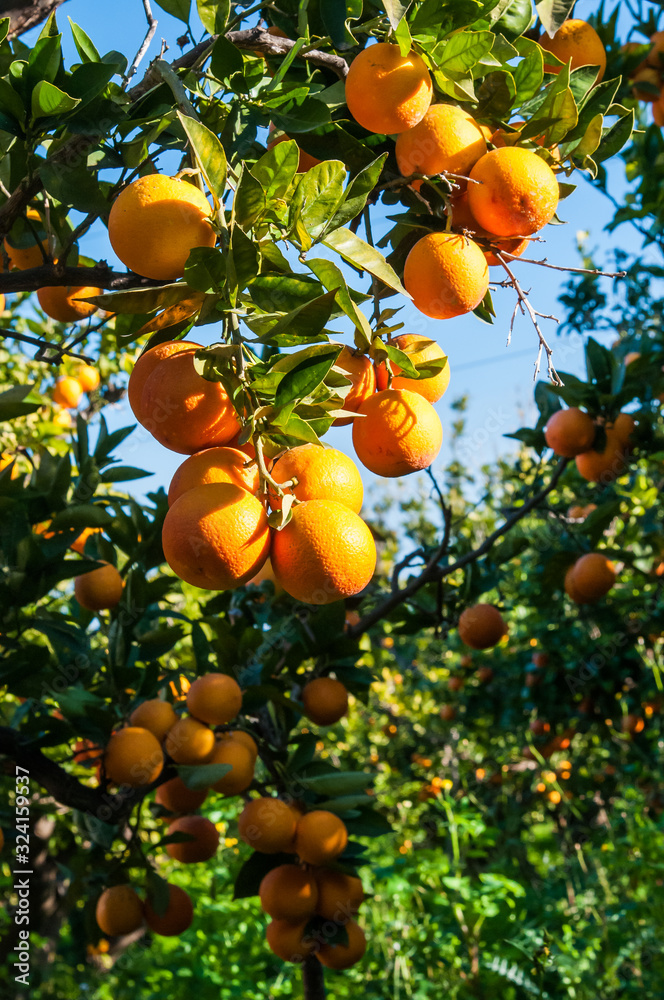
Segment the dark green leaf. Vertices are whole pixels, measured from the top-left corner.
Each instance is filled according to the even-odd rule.
[[[176,769],[179,776],[188,789],[193,790],[202,790],[210,787],[217,782],[233,769],[231,764],[220,764],[187,765],[178,765]]]
[[[158,6],[162,8],[167,13],[187,24],[189,23],[190,17],[191,0],[155,0]]]
[[[186,133],[204,177],[208,187],[217,203],[221,201],[226,187],[227,167],[225,152],[219,139],[201,122],[178,111],[178,117]]]
[[[307,348],[313,353],[301,361],[284,376],[279,385],[275,399],[275,406],[280,409],[294,400],[302,399],[314,392],[322,383],[341,351],[341,347],[330,347],[323,351],[318,348]]]
[[[65,114],[71,111],[80,104],[80,100],[70,96],[50,82],[42,80],[33,89],[31,102],[32,116],[36,119]]]

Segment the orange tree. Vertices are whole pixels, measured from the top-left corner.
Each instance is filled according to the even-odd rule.
[[[167,936],[187,931],[195,908],[174,874],[180,865],[214,862],[221,832],[252,849],[235,875],[235,897],[258,896],[271,921],[266,940],[277,959],[302,964],[305,997],[324,996],[323,970],[356,966],[367,944],[356,916],[364,895],[357,873],[400,817],[389,789],[390,820],[370,787],[375,773],[358,752],[346,766],[311,727],[338,723],[367,693],[382,656],[371,644],[393,631],[405,650],[422,631],[431,654],[442,635],[452,657],[458,644],[504,657],[505,633],[536,642],[549,618],[570,649],[589,650],[615,616],[611,600],[653,601],[627,633],[644,671],[655,656],[658,579],[638,576],[659,549],[657,525],[637,525],[623,504],[650,512],[657,500],[638,479],[657,449],[656,403],[662,380],[656,352],[633,367],[590,340],[587,381],[557,374],[538,314],[514,273],[533,236],[551,221],[576,169],[602,179],[602,165],[631,139],[635,100],[622,77],[614,20],[596,30],[566,19],[573,4],[537,4],[538,26],[530,3],[370,4],[254,7],[198,0],[204,38],[171,64],[161,56],[139,71],[156,26],[149,2],[147,37],[134,59],[100,51],[80,25],[70,25],[80,62],[66,68],[54,15],[30,51],[2,23],[2,293],[10,295],[8,337],[37,355],[6,354],[3,371],[16,383],[0,397],[7,432],[0,483],[3,501],[2,681],[6,691],[0,746],[11,779],[5,828],[17,870],[29,871],[32,896],[17,882],[6,940],[6,975],[20,991],[36,985],[49,996],[47,963],[60,927],[70,924],[72,967],[107,950],[116,957],[146,931]],[[544,355],[550,382],[537,385],[538,426],[517,432],[524,445],[559,457],[534,464],[527,452],[494,474],[481,517],[463,494],[463,465],[455,461],[443,488],[433,479],[439,523],[419,518],[412,552],[360,517],[361,485],[354,463],[319,443],[334,422],[351,423],[354,449],[366,469],[393,478],[430,467],[440,449],[442,429],[433,405],[447,388],[445,353],[427,336],[405,337],[390,296],[407,295],[424,315],[438,321],[472,311],[487,322],[494,316],[490,285],[509,289],[536,332],[537,370]],[[505,716],[501,752],[512,756],[526,706],[533,741],[513,770],[531,780],[531,767],[568,748],[577,729],[554,711],[564,669],[539,688],[541,661],[526,673],[525,698]],[[459,868],[473,853],[471,818],[463,839],[451,799],[442,800],[455,869],[446,883],[469,959],[453,988],[481,992],[481,871]],[[151,438],[186,457],[167,498],[162,490],[142,503],[116,486],[145,475],[115,455],[129,447],[131,427],[109,431],[102,409],[122,396],[130,371],[128,393],[143,452]],[[637,746],[645,725],[619,668],[612,672],[605,696],[622,698],[621,751]],[[83,256],[88,234],[101,224],[126,272]],[[387,204],[395,224],[375,246],[371,224]],[[601,707],[600,683],[583,679],[584,714]],[[597,506],[591,515],[561,513],[570,496]],[[191,28],[189,3],[162,4]],[[424,802],[454,788],[448,778],[424,790]],[[486,913],[516,893],[504,881]],[[447,728],[458,713],[452,698],[439,712]],[[353,334],[349,345],[328,327],[343,321]],[[550,591],[565,586],[554,616],[547,613]],[[370,276],[366,292],[350,286],[353,271]],[[540,711],[539,689],[553,698],[553,710]],[[86,393],[68,441],[65,427]],[[636,400],[636,420],[621,411]]]

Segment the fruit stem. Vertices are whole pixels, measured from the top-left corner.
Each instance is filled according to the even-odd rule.
[[[313,955],[306,958],[303,964],[303,978],[304,1000],[325,1000],[326,994],[324,978],[324,970],[319,960]]]
[[[261,493],[268,494],[270,489],[280,497],[284,497],[285,494],[284,487],[289,487],[293,485],[292,481],[283,484],[277,483],[268,471],[264,455],[262,438],[259,434],[253,441],[256,453],[256,462],[258,466],[261,483]]]

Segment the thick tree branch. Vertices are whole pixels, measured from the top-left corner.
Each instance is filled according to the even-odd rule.
[[[303,979],[304,1000],[325,1000],[326,994],[324,978],[324,969],[319,960],[313,955],[305,959],[302,969]]]
[[[22,34],[43,21],[65,1],[63,0],[24,0],[23,4],[16,0],[0,0],[0,17],[10,17],[11,21],[8,37],[12,38]]]
[[[158,287],[165,282],[156,281],[128,272],[117,272],[112,270],[106,262],[102,261],[93,267],[67,267],[52,263],[25,270],[17,270],[0,274],[0,293],[30,292],[45,286],[91,286],[109,290],[121,290],[151,287]]]

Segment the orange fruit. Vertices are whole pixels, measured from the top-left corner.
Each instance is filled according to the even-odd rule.
[[[7,255],[9,263],[9,269],[28,269],[42,266],[44,262],[44,252],[49,255],[49,243],[47,235],[41,241],[41,245],[35,241],[35,235],[29,227],[25,226],[23,234],[19,244],[14,244],[8,236],[4,241],[4,249]],[[29,208],[26,213],[26,218],[33,224],[35,229],[42,235],[44,230],[40,214],[36,209]]]
[[[302,700],[307,718],[318,725],[329,726],[339,721],[348,712],[348,691],[340,681],[329,677],[320,677],[307,682],[302,692]]]
[[[351,64],[345,85],[346,102],[349,110],[357,122],[370,132],[389,135],[402,132],[413,127],[424,117],[431,103],[433,90],[428,68],[420,56],[412,50],[407,57],[402,56],[398,45],[389,43],[378,43],[367,47],[357,55]]]
[[[539,231],[554,217],[559,199],[559,186],[551,167],[536,152],[518,147],[505,147],[490,151],[477,162],[470,174],[471,180],[478,182],[469,184],[468,193],[470,211],[481,226],[489,232],[502,237],[524,237]]]
[[[212,214],[212,209],[201,189],[186,181],[156,174],[149,174],[136,180],[123,189],[115,200],[110,212],[108,226],[109,238],[114,251],[125,266],[144,277],[160,280],[176,279],[183,276],[186,262],[191,250],[196,247],[213,247],[217,236],[207,220]]]
[[[500,239],[480,226],[470,210],[468,192],[464,192],[453,199],[451,203],[452,215],[452,225],[455,231],[467,230],[478,240],[488,266],[499,266],[501,263],[496,254],[498,252],[515,257],[521,256],[529,246],[531,240],[515,238]],[[491,250],[484,246],[484,240],[495,249]]]
[[[178,577],[193,585],[210,590],[227,590],[243,585],[257,573],[265,561],[270,550],[270,535],[266,513],[262,503],[243,489],[229,482],[195,487],[180,496],[166,514],[162,532],[162,542],[165,559]]]
[[[192,683],[187,695],[187,707],[192,716],[213,726],[229,723],[242,709],[242,692],[237,682],[230,676],[220,673],[208,673],[198,678]]]
[[[399,170],[404,177],[416,173],[433,175],[448,172],[466,176],[480,157],[486,153],[487,145],[483,132],[470,114],[462,108],[451,104],[438,104],[430,107],[422,119],[413,127],[400,133],[397,138],[395,150]]]
[[[507,632],[507,626],[499,610],[491,605],[481,603],[465,609],[460,616],[458,624],[459,636],[464,643],[474,649],[487,649],[497,644]]]
[[[240,838],[259,853],[272,854],[291,851],[296,831],[296,813],[283,800],[267,797],[249,800],[238,819],[238,829]]]
[[[661,86],[661,74],[659,70],[648,66],[642,66],[631,76],[632,85],[632,94],[635,100],[653,104],[659,103],[660,99],[658,96]],[[645,84],[646,86],[639,86],[639,84]]]
[[[328,604],[345,597],[353,596],[363,590],[372,578],[376,563],[376,547],[368,525],[353,511],[336,501],[322,500],[309,500],[294,507],[290,521],[273,535],[271,559],[276,578],[287,593],[297,600],[316,605]]]
[[[577,456],[575,460],[578,471],[583,478],[590,482],[596,482],[606,485],[626,472],[627,452],[626,442],[614,428],[607,426],[605,443],[603,451],[589,450]]]
[[[178,717],[170,703],[158,698],[154,698],[145,701],[135,708],[131,714],[129,720],[130,725],[144,728],[153,733],[161,743],[171,728],[178,721]]]
[[[542,34],[538,40],[541,47],[556,56],[565,64],[571,62],[571,70],[584,66],[598,66],[598,71],[595,83],[600,83],[606,70],[607,58],[604,46],[597,32],[589,23],[577,18],[568,18],[551,38],[548,34]],[[545,71],[557,75],[562,67],[547,65],[545,60]]]
[[[641,356],[640,352],[630,352],[625,355],[623,362],[625,367],[629,366],[633,362],[639,359]]]
[[[116,568],[110,564],[106,563],[97,569],[83,573],[75,578],[74,591],[76,599],[81,607],[93,611],[111,609],[117,606],[122,598],[123,588],[122,578]]]
[[[102,932],[110,937],[115,937],[128,934],[139,929],[143,923],[143,909],[141,901],[134,888],[130,885],[116,885],[104,890],[97,901],[95,915],[97,923]]]
[[[65,376],[58,379],[55,384],[52,393],[53,402],[60,406],[70,409],[74,409],[79,405],[83,392],[81,384],[76,378]]]
[[[636,423],[632,415],[625,413],[620,413],[616,418],[612,426],[613,431],[618,440],[622,441],[627,445],[632,434],[636,427]]]
[[[397,363],[390,361],[393,376],[391,385],[391,389],[406,389],[419,394],[432,403],[439,401],[447,390],[450,379],[449,363],[436,374],[430,377],[417,379],[400,375],[401,369]],[[446,358],[446,354],[436,342],[422,335],[416,334],[403,334],[390,341],[391,345],[407,354],[414,366],[421,366],[430,361]],[[378,390],[385,390],[388,386],[388,374],[386,362],[380,362],[376,367],[376,382]]]
[[[196,453],[188,457],[179,467],[174,474],[168,492],[168,502],[171,506],[184,492],[197,486],[219,483],[232,483],[246,490],[252,494],[256,494],[260,485],[260,480],[257,463],[252,463],[245,452],[231,447],[214,447]]]
[[[394,478],[427,468],[433,463],[441,448],[443,433],[441,422],[434,408],[421,394],[404,389],[391,389],[377,392],[361,406],[362,417],[356,420],[353,427],[353,444],[360,462],[373,473],[390,478]]]
[[[406,259],[404,271],[404,285],[411,296],[415,307],[429,317],[436,319],[448,319],[471,312],[481,303],[488,289],[488,268],[483,252],[473,240],[455,233],[433,232],[420,239],[411,250]]]
[[[227,444],[238,431],[239,426],[234,407],[221,383],[208,381],[195,371],[193,351],[178,351],[161,360],[148,375],[144,384],[138,409],[144,426],[161,445],[179,453],[190,454],[214,446]]]
[[[194,839],[186,841],[169,843],[165,848],[170,857],[182,863],[195,863],[209,860],[216,854],[219,843],[219,834],[213,823],[205,817],[194,815],[179,817],[170,823],[168,829],[168,835],[179,833],[187,835]]]
[[[565,593],[569,596],[572,601],[579,604],[584,602],[574,583],[574,576],[575,564],[573,564],[567,569],[564,580],[564,587]]]
[[[316,940],[306,930],[307,922],[294,923],[283,920],[272,920],[266,929],[266,940],[273,953],[286,962],[301,963],[308,955],[312,954],[316,946]]]
[[[484,684],[489,682],[493,677],[494,672],[492,668],[487,666],[478,668],[476,675],[480,683]]]
[[[283,592],[283,587],[277,582],[272,565],[271,560],[268,558],[258,572],[246,583],[258,586],[265,581],[269,581],[273,583],[276,597],[280,596]]]
[[[600,553],[589,553],[579,558],[574,565],[571,577],[571,584],[575,594],[572,599],[578,603],[594,603],[605,597],[614,585],[616,580],[616,575],[613,563]]]
[[[106,775],[111,782],[120,785],[128,785],[132,787],[141,787],[150,784],[157,779],[163,768],[164,757],[159,741],[149,730],[139,727],[130,726],[120,730],[111,736],[104,752],[103,762]]]
[[[374,367],[368,357],[345,346],[335,362],[335,367],[342,369],[352,383],[349,391],[344,399],[343,409],[356,412],[364,401],[376,391],[376,379]],[[356,417],[339,417],[334,422],[334,426],[342,426],[353,422]]]
[[[345,926],[348,937],[348,944],[334,943],[323,944],[317,954],[319,961],[326,967],[338,971],[347,969],[359,962],[366,951],[366,939],[363,931],[355,921],[351,920]]]
[[[75,371],[75,376],[86,393],[90,393],[96,390],[100,384],[100,377],[98,371],[92,366],[83,364],[77,367]]]
[[[189,928],[193,920],[194,912],[192,900],[185,890],[173,884],[169,884],[169,898],[166,910],[160,915],[153,909],[150,899],[146,900],[144,911],[146,924],[153,932],[162,936],[175,936],[181,934]]]
[[[637,715],[632,713],[629,713],[621,718],[621,728],[622,732],[631,735],[641,732],[645,727],[645,723],[643,719]]]
[[[215,746],[215,736],[210,727],[189,716],[185,716],[177,721],[168,732],[165,743],[165,750],[175,763],[191,765],[208,763]]]
[[[556,455],[571,458],[591,449],[597,432],[592,417],[575,406],[570,408],[556,411],[548,421],[545,431],[546,442]]]
[[[194,352],[202,346],[188,341],[178,340],[163,343],[142,354],[135,363],[128,381],[127,390],[128,401],[136,419],[142,424],[147,417],[141,407],[142,393],[147,379],[158,363],[173,354],[185,351]]]
[[[316,914],[328,920],[333,920],[337,923],[345,923],[358,912],[360,906],[364,899],[364,893],[362,883],[359,878],[328,868],[319,868],[314,872],[318,890],[318,897],[315,910]]]
[[[71,550],[83,555],[85,550],[85,546],[89,538],[98,533],[100,533],[101,529],[97,528],[88,527],[83,529],[81,533],[69,547]]]
[[[318,899],[318,884],[312,873],[301,868],[294,864],[284,864],[272,869],[261,881],[259,891],[260,902],[264,912],[274,919],[287,920],[293,923],[309,919],[316,911]]]
[[[226,764],[231,766],[231,770],[211,786],[216,791],[227,796],[236,795],[246,790],[253,780],[255,759],[250,749],[239,742],[229,739],[225,739],[216,744],[208,763],[213,764]]]
[[[334,814],[325,810],[314,810],[305,814],[299,819],[295,836],[295,850],[301,861],[311,865],[323,866],[333,861],[345,850],[348,840],[348,835],[346,827],[342,820]]]
[[[451,705],[442,705],[439,711],[440,718],[444,721],[452,721],[456,716],[456,709]]]
[[[306,172],[314,166],[323,162],[300,148],[299,153],[298,172]],[[274,139],[275,126],[270,122],[267,146],[269,151],[282,142],[289,141],[290,137],[284,133]]]
[[[207,796],[207,789],[199,790],[190,790],[178,776],[164,783],[157,788],[155,801],[170,812],[182,814],[191,813],[200,808]]]
[[[255,763],[259,755],[258,747],[253,737],[247,732],[239,730],[234,730],[221,734],[219,738],[222,741],[227,740],[231,740],[244,746],[249,750]]]
[[[90,316],[97,311],[98,306],[81,300],[103,294],[102,290],[96,287],[88,286],[51,286],[38,289],[37,295],[40,306],[46,315],[59,322],[66,323],[78,322]]]
[[[279,485],[297,479],[297,485],[284,489],[287,495],[293,495],[300,501],[319,500],[337,501],[359,514],[363,500],[363,484],[358,470],[352,459],[338,450],[309,443],[287,450],[276,462],[270,474]],[[270,505],[274,511],[282,509],[282,499],[272,489],[269,495]]]

